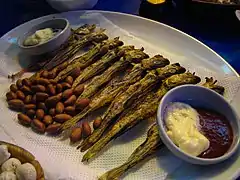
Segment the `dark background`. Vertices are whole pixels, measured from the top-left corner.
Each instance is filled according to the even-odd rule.
[[[172,7],[172,3],[169,3],[163,6],[149,6],[149,4],[140,0],[99,0],[97,4],[93,9],[102,10],[115,11],[140,15],[146,17],[160,21],[175,27],[193,36],[208,45],[223,57],[240,73],[240,65],[239,61],[240,53],[240,22],[233,15],[229,16],[224,13],[218,13],[222,16],[217,15],[218,19],[209,15],[200,18],[192,15],[192,14],[181,7],[180,8]],[[17,26],[25,22],[35,18],[53,13],[57,13],[57,11],[53,9],[43,0],[4,0],[3,4],[0,8],[0,20],[1,24],[0,29],[0,36]],[[207,14],[204,11],[203,14]]]

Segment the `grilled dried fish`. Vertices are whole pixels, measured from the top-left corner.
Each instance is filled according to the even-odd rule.
[[[145,159],[150,156],[162,147],[164,147],[164,145],[159,136],[158,132],[158,128],[156,124],[154,124],[148,131],[147,135],[147,139],[136,149],[124,164],[107,172],[100,177],[99,180],[116,180],[128,170],[133,167],[137,164]]]
[[[128,51],[119,53],[119,55],[124,55],[122,56],[128,55],[128,60],[126,60],[124,56],[118,61],[116,62],[100,75],[93,78],[91,82],[85,88],[84,92],[79,96],[79,99],[84,98],[90,98],[100,90],[102,86],[106,84],[114,77],[116,73],[124,69],[130,64],[132,59],[133,59],[137,59],[135,57],[138,57],[140,60],[148,57],[148,55],[143,52],[143,49],[133,49],[135,50],[130,50],[130,54],[133,56],[131,60],[131,57],[130,59]],[[85,110],[79,114],[63,124],[60,129],[65,130],[73,126],[81,119],[91,112],[95,110],[101,106],[100,102],[98,102],[98,104],[93,105],[91,102],[90,107],[91,108]],[[107,97],[102,96],[103,100],[108,101]]]
[[[84,92],[80,95],[78,99],[85,98],[89,98],[93,96],[102,86],[111,80],[114,75],[127,67],[131,62],[136,61],[140,61],[148,57],[148,55],[144,53],[142,49],[133,49],[135,50],[126,51],[124,55],[120,60],[116,62],[100,75],[93,78],[91,82],[85,88]]]
[[[136,99],[142,97],[152,90],[154,86],[155,85],[161,80],[162,80],[172,75],[177,73],[181,73],[185,71],[186,70],[179,65],[177,65],[173,64],[175,65],[171,65],[161,68],[167,71],[161,73],[166,75],[165,77],[161,76],[156,76],[154,70],[150,71],[144,78],[132,85],[125,91],[117,96],[113,101],[108,109],[105,113],[102,118],[102,122],[99,128],[93,131],[93,133],[81,143],[81,151],[84,151],[90,147],[96,142],[98,141],[98,140],[103,134],[114,122],[114,118],[121,113],[127,108],[131,106]]]
[[[214,81],[212,77],[208,78],[208,77],[205,78],[206,82],[201,86],[205,86],[205,87],[213,90],[222,95],[224,94],[225,88],[222,86],[216,85],[217,81],[217,80]]]
[[[80,113],[68,121],[63,124],[62,129],[64,130],[69,128],[76,124],[76,123],[88,115],[88,114],[109,103],[111,103],[116,96],[118,94],[125,91],[129,85],[133,84],[141,79],[142,77],[145,73],[146,69],[153,68],[158,68],[163,67],[169,64],[169,60],[166,59],[159,55],[154,56],[154,57],[142,60],[149,66],[142,67],[144,66],[141,64],[135,64],[131,71],[130,72],[125,74],[125,75],[122,79],[118,78],[118,81],[107,86],[98,94],[91,100],[91,102],[87,108],[86,108]]]
[[[142,66],[146,69],[155,69],[163,67],[166,65],[167,65],[171,62],[166,58],[165,58],[161,55],[155,55],[155,56],[149,59],[146,59],[142,60],[141,65],[142,63]]]
[[[118,120],[106,134],[93,145],[83,157],[83,161],[87,161],[93,157],[104,147],[113,139],[114,139],[120,136],[135,126],[143,120],[148,118],[152,116],[156,113],[158,105],[161,99],[167,92],[169,90],[174,87],[185,84],[195,84],[200,82],[200,78],[191,74],[191,73],[187,72],[187,73],[176,75],[174,75],[165,80],[157,92],[151,92],[140,104],[138,101],[136,106],[132,106],[129,110],[126,110],[127,112],[120,116],[119,120]],[[182,79],[181,81],[178,79]]]
[[[74,68],[79,67],[84,69],[84,68],[88,66],[94,62],[100,57],[107,53],[108,50],[119,46],[123,45],[123,42],[119,40],[119,38],[118,37],[111,40],[108,40],[101,43],[97,44],[83,55],[77,58],[73,59],[74,60],[70,62],[66,62],[67,66],[66,68],[59,73],[55,79],[57,81],[61,79],[64,79]]]
[[[118,179],[121,175],[134,166],[145,159],[149,156],[153,154],[162,147],[164,147],[164,145],[161,140],[160,136],[158,134],[158,128],[156,124],[154,124],[149,130],[147,134],[147,138],[132,154],[128,159],[127,162],[122,165],[107,172],[100,177],[99,180],[107,180]],[[218,92],[212,85],[213,79],[214,78],[206,78],[206,82],[203,85],[206,87],[214,90],[214,89]],[[225,87],[221,87],[221,89],[223,88]],[[211,81],[208,80],[211,79]],[[169,83],[171,82],[170,80]]]
[[[72,57],[81,49],[87,46],[93,42],[102,42],[102,41],[107,39],[108,38],[106,34],[104,34],[102,30],[100,31],[99,31],[86,35],[75,43],[67,47],[63,52],[59,53],[53,58],[52,59],[49,63],[47,63],[44,67],[45,70],[50,70],[61,63],[66,61]]]
[[[114,62],[120,58],[118,55],[118,53],[121,49],[122,52],[123,50],[126,51],[133,50],[134,48],[134,46],[123,46],[125,47],[120,47],[109,51],[99,60],[82,71],[82,72],[75,80],[73,84],[73,87],[77,86],[78,84],[82,83],[99,73],[104,71],[105,70]]]

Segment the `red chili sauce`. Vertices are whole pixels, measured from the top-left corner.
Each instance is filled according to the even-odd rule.
[[[219,157],[226,153],[230,147],[232,143],[233,139],[233,133],[232,128],[229,122],[226,118],[226,117],[218,113],[204,109],[196,109],[199,114],[201,128],[201,132],[205,135],[210,142],[210,145],[208,149],[198,156],[198,157],[205,158],[214,158]]]

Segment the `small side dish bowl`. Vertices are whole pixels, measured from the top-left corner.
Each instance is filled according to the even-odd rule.
[[[30,28],[28,32],[27,32],[20,37],[18,39],[18,45],[23,52],[28,54],[31,55],[38,55],[47,53],[52,51],[56,49],[66,42],[71,33],[71,30],[70,25],[67,19],[61,18],[53,18],[55,19],[48,20],[41,23],[37,25]],[[50,39],[45,42],[37,44],[38,45],[26,46],[24,44],[24,40],[25,42],[26,38],[32,35],[36,32],[36,31],[41,30],[46,28],[50,28],[54,30],[58,30],[58,32]]]
[[[206,165],[215,164],[223,161],[227,159],[235,153],[238,147],[239,143],[239,129],[240,129],[238,116],[236,114],[234,110],[228,102],[220,95],[212,90],[208,89],[204,87],[193,85],[184,85],[178,87],[171,90],[164,96],[159,105],[157,115],[157,121],[159,126],[159,130],[160,136],[163,142],[167,147],[170,151],[180,158],[188,162],[193,164]],[[172,141],[167,134],[167,128],[165,122],[164,116],[166,112],[166,109],[171,103],[180,102],[188,104],[193,107],[199,107],[215,111],[225,116],[229,122],[232,128],[233,134],[233,140],[231,145],[227,152],[223,155],[219,157],[215,158],[202,158],[193,156],[188,154],[184,152],[176,145]]]

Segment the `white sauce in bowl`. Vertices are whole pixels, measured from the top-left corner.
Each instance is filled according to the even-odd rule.
[[[197,156],[199,155],[206,150],[207,150],[210,144],[209,140],[200,132],[199,115],[197,111],[189,105],[183,103],[177,102],[170,104],[167,108],[165,114],[165,120],[167,128],[167,133],[169,137],[173,142],[176,145],[183,151],[193,156]]]
[[[56,32],[52,31],[54,30],[50,28],[46,28],[44,29],[43,29],[36,31],[33,35],[29,36],[24,40],[23,45],[26,46],[32,46],[43,43],[49,40],[55,36],[56,34]]]

